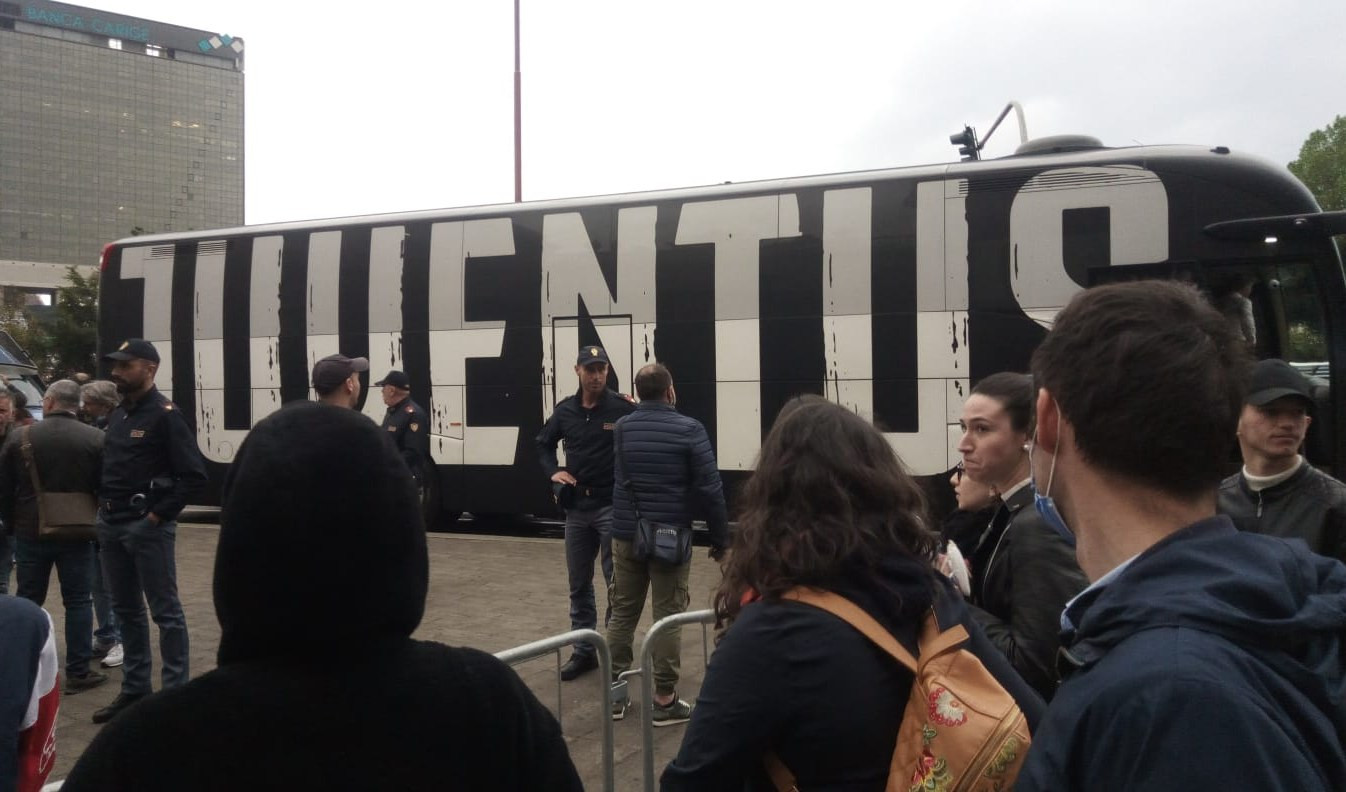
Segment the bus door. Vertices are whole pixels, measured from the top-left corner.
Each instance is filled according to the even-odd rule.
[[[544,402],[543,421],[549,419],[556,403],[578,391],[578,380],[574,368],[581,345],[595,345],[603,348],[610,360],[608,388],[620,393],[634,395],[633,380],[636,368],[646,363],[636,363],[632,316],[628,314],[584,317],[555,317],[550,328],[549,349],[550,365],[544,365],[544,371],[555,373],[548,382],[544,382]],[[564,465],[564,448],[558,450],[558,460]]]
[[[1338,407],[1333,401],[1330,386],[1331,353],[1327,311],[1330,298],[1323,294],[1311,259],[1303,256],[1210,262],[1167,262],[1155,264],[1105,266],[1089,268],[1089,285],[1144,279],[1175,279],[1198,286],[1247,344],[1257,359],[1282,358],[1301,371],[1312,382],[1315,407],[1303,454],[1310,462],[1331,472],[1341,470],[1342,462],[1336,448],[1341,444],[1334,427]]]

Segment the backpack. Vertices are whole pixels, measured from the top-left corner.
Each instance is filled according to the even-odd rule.
[[[794,600],[828,612],[845,621],[911,671],[915,677],[899,728],[885,792],[999,792],[1013,787],[1031,741],[1026,719],[1016,702],[973,653],[962,647],[970,636],[961,624],[941,631],[933,609],[927,614],[919,639],[919,661],[865,611],[839,594],[800,586],[785,593],[783,599]],[[769,776],[780,792],[799,792],[793,775],[773,752],[764,758]]]

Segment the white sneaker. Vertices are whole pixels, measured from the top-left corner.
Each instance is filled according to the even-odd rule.
[[[110,668],[122,666],[124,661],[124,649],[122,643],[117,643],[112,647],[101,661],[101,665],[106,668]]]

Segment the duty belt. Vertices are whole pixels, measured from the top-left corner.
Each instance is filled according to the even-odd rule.
[[[144,516],[148,511],[145,495],[137,494],[122,498],[104,498],[99,500],[100,511],[109,518],[118,519],[134,518]]]

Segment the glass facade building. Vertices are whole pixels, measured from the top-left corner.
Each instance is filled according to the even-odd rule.
[[[0,0],[0,261],[62,265],[96,265],[103,244],[137,233],[154,233],[242,225],[244,214],[244,80],[242,39],[54,2]]]

